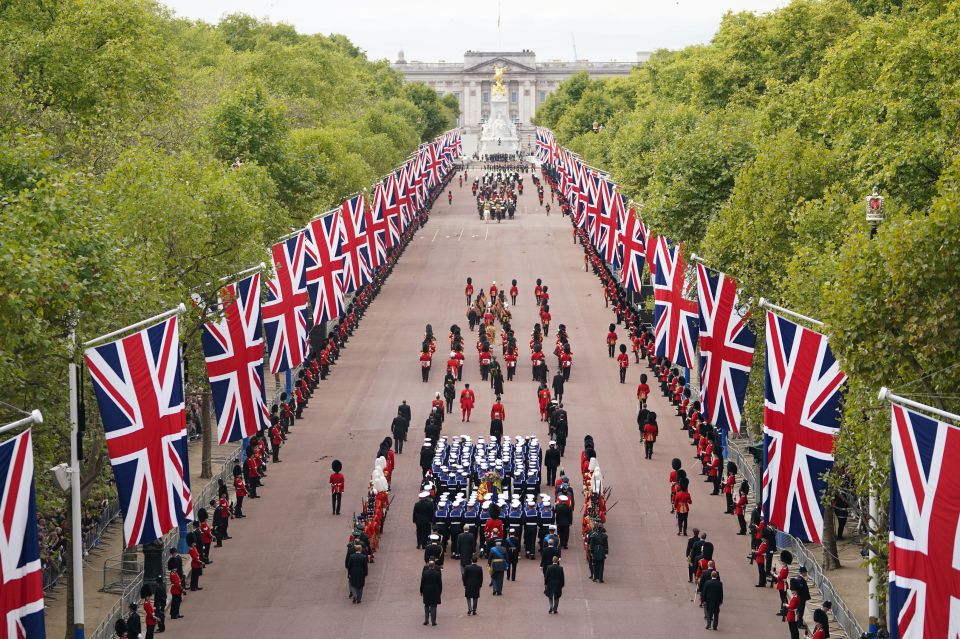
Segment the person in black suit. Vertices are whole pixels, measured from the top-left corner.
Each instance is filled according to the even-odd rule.
[[[545,594],[548,598],[550,606],[548,610],[548,614],[557,614],[557,609],[564,585],[564,573],[563,569],[559,564],[560,560],[560,556],[554,556],[550,565],[545,569],[544,574]]]
[[[723,587],[717,571],[712,571],[711,578],[704,583],[701,594],[703,605],[706,624],[705,628],[710,629],[717,630],[720,606],[723,604]]]
[[[442,576],[440,571],[436,566],[435,562],[430,561],[424,569],[421,576],[420,589],[424,606],[424,620],[423,625],[430,623],[435,626],[436,625],[437,606],[441,604],[442,584]]]
[[[347,571],[350,591],[350,596],[354,604],[360,604],[362,599],[363,590],[368,572],[368,557],[363,553],[363,549],[361,545],[355,545],[351,554],[347,557],[345,566]]]
[[[473,556],[476,550],[476,538],[472,531],[472,524],[466,524],[463,530],[457,538],[455,551],[460,558],[461,574],[464,574],[465,570],[471,563],[475,563]]]
[[[552,565],[554,557],[559,558],[561,554],[559,549],[556,547],[556,543],[554,539],[550,538],[547,546],[541,551],[541,560],[540,564],[543,572],[546,573],[547,568]]]
[[[477,555],[470,555],[468,559],[468,564],[462,568],[462,580],[468,608],[467,615],[477,615],[477,605],[484,579],[484,573],[482,567],[477,564]]]
[[[391,432],[396,443],[396,450],[397,454],[402,454],[403,444],[406,440],[409,427],[409,419],[403,413],[402,409],[406,407],[409,413],[409,407],[404,404],[398,410],[398,414],[393,420],[391,426]]]

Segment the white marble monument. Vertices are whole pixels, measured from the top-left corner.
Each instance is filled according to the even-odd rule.
[[[480,155],[499,154],[515,154],[519,149],[519,137],[516,126],[510,119],[508,97],[503,82],[504,67],[494,67],[496,84],[491,93],[491,108],[489,120],[483,124],[480,140],[479,151]]]

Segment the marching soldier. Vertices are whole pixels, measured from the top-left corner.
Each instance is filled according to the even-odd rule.
[[[434,519],[435,510],[434,503],[428,491],[421,491],[418,496],[419,500],[415,504],[413,512],[413,522],[416,527],[417,549],[425,549],[428,543],[428,537],[430,533],[430,528]]]
[[[470,415],[475,404],[475,393],[470,387],[468,382],[460,393],[460,402],[462,414],[461,422],[470,422]]]
[[[424,344],[419,359],[421,368],[422,380],[424,383],[428,382],[430,370],[432,363],[432,357],[428,345]]]
[[[398,410],[398,414],[393,420],[391,424],[391,433],[396,443],[396,450],[397,454],[402,454],[403,444],[406,440],[409,427],[409,419],[405,417],[402,410]]]
[[[611,359],[615,357],[615,349],[617,341],[617,335],[615,331],[616,325],[612,323],[609,324],[609,328],[606,340],[608,355]]]
[[[624,344],[620,344],[619,349],[620,353],[617,357],[619,368],[619,380],[621,384],[625,383],[626,374],[630,363],[629,355],[627,353],[627,346]]]
[[[569,533],[573,521],[573,511],[568,495],[560,495],[555,510],[555,516],[560,545],[563,550],[568,548]]]

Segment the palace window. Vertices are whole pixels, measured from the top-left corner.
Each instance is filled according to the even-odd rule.
[[[538,92],[538,102],[541,103],[545,101],[547,97],[547,92],[542,90]]]
[[[516,104],[518,101],[518,92],[516,91],[511,91],[510,94],[510,100],[512,104]]]
[[[490,96],[489,92],[485,91],[483,92],[482,93],[482,103],[487,104],[490,100]]]

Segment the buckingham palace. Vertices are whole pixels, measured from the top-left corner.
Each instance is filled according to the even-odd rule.
[[[508,97],[510,118],[521,128],[528,127],[538,107],[561,82],[584,70],[594,79],[625,76],[636,66],[646,61],[651,54],[638,51],[636,61],[595,62],[586,60],[568,61],[555,60],[537,61],[534,51],[524,50],[519,52],[487,52],[467,51],[462,62],[431,62],[407,61],[402,50],[392,67],[404,75],[407,81],[426,83],[442,95],[449,93],[455,94],[461,108],[461,125],[469,130],[477,127],[489,117],[491,90],[495,67],[505,67],[504,79]]]

